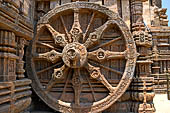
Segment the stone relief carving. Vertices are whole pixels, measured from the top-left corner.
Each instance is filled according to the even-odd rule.
[[[71,107],[71,103],[58,99],[57,104],[61,107],[55,107],[56,110],[64,111],[67,112],[67,111],[80,112],[81,110],[85,112],[99,112],[107,108],[115,102],[125,91],[128,87],[132,79],[134,72],[137,55],[135,44],[127,26],[117,14],[108,10],[108,9],[97,4],[84,2],[76,2],[68,4],[58,7],[57,7],[50,11],[39,20],[37,30],[37,35],[32,44],[32,50],[28,53],[33,54],[33,58],[29,59],[45,59],[57,66],[59,64],[55,61],[63,61],[58,68],[55,67],[50,81],[48,82],[46,87],[40,91],[36,90],[40,96],[44,92],[48,100],[53,101],[49,98],[51,94],[50,93],[56,83],[57,84],[62,79],[66,79],[66,84],[70,82],[72,85],[74,97],[73,104]],[[90,105],[82,103],[82,99],[81,94],[83,91],[83,84],[85,77],[89,81],[94,80],[100,83],[109,91],[108,96]],[[113,72],[119,75],[123,75],[119,83],[116,87],[113,87],[105,76],[102,72],[100,63],[106,61],[116,59],[126,59],[127,61],[124,73],[104,66],[102,67]],[[45,27],[51,34],[54,41],[54,45],[62,47],[62,53],[55,50],[51,50],[50,52],[40,53],[36,52],[37,41],[41,45],[47,46],[52,49],[48,43],[38,41],[40,36],[41,32]],[[105,31],[110,26],[117,26],[120,30],[122,34],[122,37],[119,37],[95,47],[101,40]],[[123,38],[125,40],[126,44],[125,50],[122,52],[115,52],[110,50],[106,50],[102,49],[102,48]],[[92,14],[89,24],[84,32],[82,29],[82,25],[80,22],[80,16],[82,11],[87,9],[91,10]],[[108,20],[104,24],[97,28],[92,32],[90,30],[94,21],[94,20],[99,12],[108,16]],[[54,17],[58,13],[60,21],[64,27],[64,34],[60,33],[56,30],[52,26],[49,20]],[[71,10],[73,15],[73,22],[72,26],[69,31],[66,26],[64,19],[60,12],[66,11]],[[33,78],[38,74],[46,70],[43,70],[39,72],[33,71],[35,68],[31,67],[30,71],[34,73]],[[86,75],[82,76],[82,68],[86,69],[90,76]],[[100,62],[94,65],[90,63],[90,59]],[[68,74],[70,69],[72,71],[72,75],[66,76],[66,72]],[[66,89],[63,91],[63,95],[66,94]],[[90,52],[89,51],[90,48],[94,48]],[[49,103],[51,107],[55,105]],[[96,98],[93,91],[93,97]],[[36,78],[36,82],[40,81]],[[30,61],[35,65],[35,62]],[[91,83],[88,84],[92,87]],[[92,11],[94,10],[97,12]],[[93,90],[93,88],[90,89]]]

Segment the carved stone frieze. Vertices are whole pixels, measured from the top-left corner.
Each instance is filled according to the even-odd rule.
[[[139,113],[147,113],[145,112],[150,113],[154,113],[155,112],[155,108],[153,104],[152,103],[150,104],[146,103],[148,102],[147,99],[147,91],[146,82],[144,79],[143,86],[144,86],[143,89],[144,96],[143,103],[139,105]]]
[[[149,113],[153,113],[155,112],[155,108],[152,102],[153,102],[153,99],[155,95],[154,91],[153,93],[154,87],[154,78],[152,77],[140,77],[138,78],[134,78],[132,84],[131,83],[132,96],[132,100],[134,101],[132,105],[132,111],[136,113],[145,113],[145,112]]]
[[[24,45],[24,43],[23,41],[17,42],[17,38],[14,32],[7,30],[1,29],[0,32],[0,71],[0,99],[4,101],[1,101],[0,104],[0,112],[5,113],[19,113],[26,109],[30,104],[31,102],[30,94],[31,96],[32,92],[30,91],[31,87],[29,85],[31,84],[31,80],[27,79],[26,78],[22,80],[18,80],[18,72],[24,71],[23,70],[23,64],[22,57],[23,59],[24,52],[22,44]],[[18,49],[22,51],[18,51],[17,46],[18,45],[20,45]],[[17,69],[20,68],[22,69],[22,70]]]
[[[15,35],[13,32],[5,30],[0,30],[0,52],[1,66],[4,67],[0,69],[2,69],[0,73],[0,77],[1,81],[11,81],[16,80],[16,61],[18,58],[15,53],[16,53],[16,49],[14,48],[16,48]]]
[[[144,46],[151,47],[152,45],[152,35],[147,33],[148,32],[142,31],[136,31],[132,33],[135,35],[133,35],[135,39],[136,45],[140,46]]]

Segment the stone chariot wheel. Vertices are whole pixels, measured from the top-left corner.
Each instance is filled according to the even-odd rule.
[[[111,106],[117,99],[121,97],[128,87],[132,79],[134,73],[137,55],[134,41],[124,21],[115,13],[106,8],[94,3],[80,2],[75,2],[56,7],[40,19],[37,26],[37,32],[35,37],[30,44],[27,53],[27,69],[28,75],[32,80],[32,87],[40,98],[49,106],[57,111],[69,113],[96,113],[104,110]]]

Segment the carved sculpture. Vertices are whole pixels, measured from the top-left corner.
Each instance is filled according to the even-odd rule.
[[[42,19],[38,22],[37,33],[36,37],[30,45],[29,53],[27,57],[27,66],[30,67],[29,72],[29,77],[34,78],[33,83],[33,87],[37,93],[48,105],[56,110],[63,112],[73,112],[77,113],[81,111],[82,113],[93,112],[98,112],[102,111],[112,105],[125,91],[128,87],[132,79],[134,72],[135,65],[137,56],[135,44],[127,27],[124,22],[120,19],[118,15],[110,11],[106,8],[99,5],[92,3],[78,2],[68,4],[55,8],[41,18]],[[115,61],[118,59],[122,59],[126,60],[126,65],[124,65],[124,72],[119,71],[107,66],[100,64],[103,62]],[[101,40],[105,38],[104,35],[105,31],[109,29],[114,29],[115,27],[119,29],[118,33],[120,34],[120,37],[111,38],[106,42],[102,43]],[[116,86],[113,86],[110,81],[103,72],[104,70],[109,71],[112,73],[118,74],[121,78],[119,82]],[[118,51],[116,52],[109,49],[103,49],[106,47],[117,42],[118,41],[123,41],[126,45],[124,50],[120,52]],[[96,96],[96,91],[93,84],[98,83],[105,87],[106,91],[104,91],[106,97],[101,96]],[[88,25],[84,28],[80,21],[82,22],[80,16],[84,12],[90,17]],[[35,68],[43,59],[48,61],[52,65],[40,70]],[[51,18],[59,18],[58,22],[60,22],[63,27],[63,31],[56,30],[57,28],[53,24],[54,20]],[[68,23],[63,19],[69,15],[73,15],[73,22],[72,27],[68,29]],[[97,17],[102,19],[105,14],[105,22],[99,26],[94,26],[94,21],[95,23]],[[45,41],[42,36],[45,36],[42,31],[46,29],[51,35],[51,39],[49,38]],[[42,73],[45,73],[50,70],[53,73],[46,75],[42,75],[48,77],[46,84],[42,83],[46,80],[40,77]],[[55,87],[64,82],[64,86],[62,85],[61,87],[63,91],[59,92],[54,92]],[[46,52],[37,50],[40,46],[47,47]],[[87,93],[84,87],[86,81],[89,85]],[[93,96],[93,98],[83,97],[83,95],[89,95],[89,94]],[[70,91],[69,95],[68,90],[70,86],[74,89]],[[67,14],[62,16],[62,12],[70,12]],[[72,99],[67,98],[65,97],[70,95]],[[54,43],[47,43],[51,40]],[[93,25],[95,28],[91,29]]]
[[[167,93],[170,99],[169,77],[170,61],[170,53],[169,49],[170,43],[170,29],[168,26],[168,22],[165,8],[161,8],[161,0],[71,0],[0,0],[0,80],[0,113],[18,113],[22,111],[30,111],[39,110],[45,112],[52,110],[68,113],[127,113],[131,112],[136,113],[154,113],[155,111],[153,100],[155,93]],[[31,87],[35,90],[35,94],[30,91]],[[29,109],[26,108],[30,105]],[[32,79],[32,85],[30,85]]]
[[[24,63],[23,59],[24,53],[24,46],[26,42],[26,40],[24,38],[18,37],[18,53],[19,59],[17,61],[17,72],[16,73],[18,74],[18,78],[21,79],[25,77],[24,74],[25,70],[24,69]]]

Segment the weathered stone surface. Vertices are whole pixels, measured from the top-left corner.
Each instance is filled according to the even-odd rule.
[[[130,30],[130,12],[129,1],[125,0],[123,0],[121,1],[122,5],[122,15],[123,13],[122,17],[126,24],[127,24]]]
[[[0,102],[0,112],[3,113],[19,113],[25,110],[31,103],[31,97],[30,97],[32,93],[31,88],[29,85],[31,84],[31,80],[30,79],[26,79],[24,75],[24,63],[23,59],[24,55],[24,41],[20,41],[23,40],[31,40],[33,37],[33,19],[32,21],[33,16],[32,11],[29,9],[31,5],[31,1],[25,1],[25,9],[23,9],[22,1],[18,0],[2,0],[4,1],[0,1],[0,15],[1,13],[0,20],[0,66]],[[22,77],[18,77],[21,76],[22,74]]]
[[[134,71],[137,55],[136,50],[135,43],[132,38],[128,28],[125,23],[117,14],[98,4],[83,2],[75,2],[71,4],[66,4],[59,7],[56,7],[53,9],[39,20],[37,28],[37,34],[34,40],[29,47],[32,48],[28,51],[27,62],[27,68],[30,67],[27,75],[31,78],[34,78],[33,87],[36,91],[40,98],[45,98],[44,102],[56,110],[63,112],[100,112],[104,110],[113,104],[125,91],[128,87],[132,79]],[[106,66],[100,66],[102,62],[108,62],[109,60],[113,60],[117,63],[117,59],[127,59],[127,65],[122,64],[123,68],[125,68],[123,72],[110,68],[111,64],[107,63]],[[39,68],[37,63],[43,61],[40,59],[45,59],[55,65],[60,67],[54,69],[50,68],[52,65],[38,71],[36,71],[32,64],[37,66]],[[120,44],[121,43],[126,45],[123,50],[112,50],[107,47],[107,45],[115,46],[111,44],[120,40]],[[116,83],[113,88],[110,82],[118,79],[115,78],[108,79],[110,75],[108,73],[109,69],[111,74],[115,73],[116,75],[120,77],[120,82]],[[42,84],[45,79],[41,78],[36,79],[37,75],[40,76],[43,75],[51,79],[46,79],[46,82],[40,91],[41,87],[37,87],[38,83]],[[66,81],[65,86],[62,85],[58,90],[54,90],[55,84],[60,84],[59,80]],[[56,49],[49,52],[46,48],[44,52],[38,48],[46,44],[45,48],[48,47]],[[72,27],[68,31],[69,24],[64,19],[68,19],[73,21]],[[45,32],[44,29],[49,31],[46,37],[52,37],[45,39],[49,41],[43,41],[43,37]],[[73,90],[71,90],[67,87],[66,87],[69,82]],[[93,61],[98,62],[97,65],[93,65],[97,63],[89,63],[93,58]],[[61,89],[62,93],[61,97],[58,97],[58,94]],[[53,45],[48,42],[52,39],[54,40]],[[45,73],[49,69],[52,73],[50,74]],[[118,30],[112,27],[110,27],[113,25],[117,26]],[[59,28],[63,28],[65,30],[59,32]],[[66,12],[69,10],[71,11],[63,15],[62,12]],[[61,52],[57,52],[60,48],[61,47],[63,48]],[[59,18],[57,24],[54,18]],[[95,83],[98,90],[93,88]],[[74,71],[73,73],[69,73],[68,70]],[[101,41],[101,39],[105,39],[105,43]],[[69,94],[69,98],[63,97]],[[102,22],[100,23],[96,23],[96,20]],[[86,18],[90,18],[85,21],[83,20]],[[65,89],[62,92],[61,87]],[[54,95],[56,95],[51,98],[48,97]],[[58,25],[62,25],[57,29]],[[86,28],[80,27],[82,26],[86,26]],[[93,32],[89,31],[93,28]],[[107,28],[109,32],[105,32]],[[35,63],[33,59],[37,59]],[[89,83],[89,86],[84,85]],[[70,94],[65,92],[70,91]],[[103,71],[101,67],[105,68]],[[100,13],[101,16],[97,17]],[[64,64],[59,63],[62,61]],[[119,37],[116,37],[118,33]],[[110,35],[112,36],[104,36],[106,35]],[[84,75],[80,74],[84,72]],[[100,83],[100,86],[96,85]],[[82,87],[88,87],[85,89]],[[100,93],[101,90],[104,93]],[[88,95],[83,97],[82,95]],[[71,97],[74,100],[70,100]],[[70,106],[72,102],[73,106]],[[91,90],[93,92],[88,92]],[[102,97],[105,95],[107,97]],[[85,15],[82,13],[85,12]],[[110,34],[113,32],[113,35]],[[66,76],[70,75],[71,77]],[[98,44],[98,46],[94,46]],[[55,45],[59,47],[55,47]],[[88,94],[90,97],[89,99]]]
[[[115,12],[118,13],[118,8],[117,3],[118,5],[117,0],[104,0],[104,5],[110,9],[110,10]]]
[[[155,111],[153,100],[155,93],[168,93],[170,100],[170,55],[169,51],[170,43],[170,27],[168,27],[168,22],[166,13],[167,9],[161,7],[161,0],[0,0],[0,80],[0,112],[5,113],[17,113],[25,111],[31,113],[35,111],[43,113],[60,111],[66,113],[84,113],[91,112],[95,113],[99,112],[108,113],[154,113]],[[35,90],[36,94],[32,94],[30,90],[31,86]],[[32,95],[32,105],[30,95]],[[31,107],[26,109],[31,103]],[[30,87],[31,81],[33,81]]]

